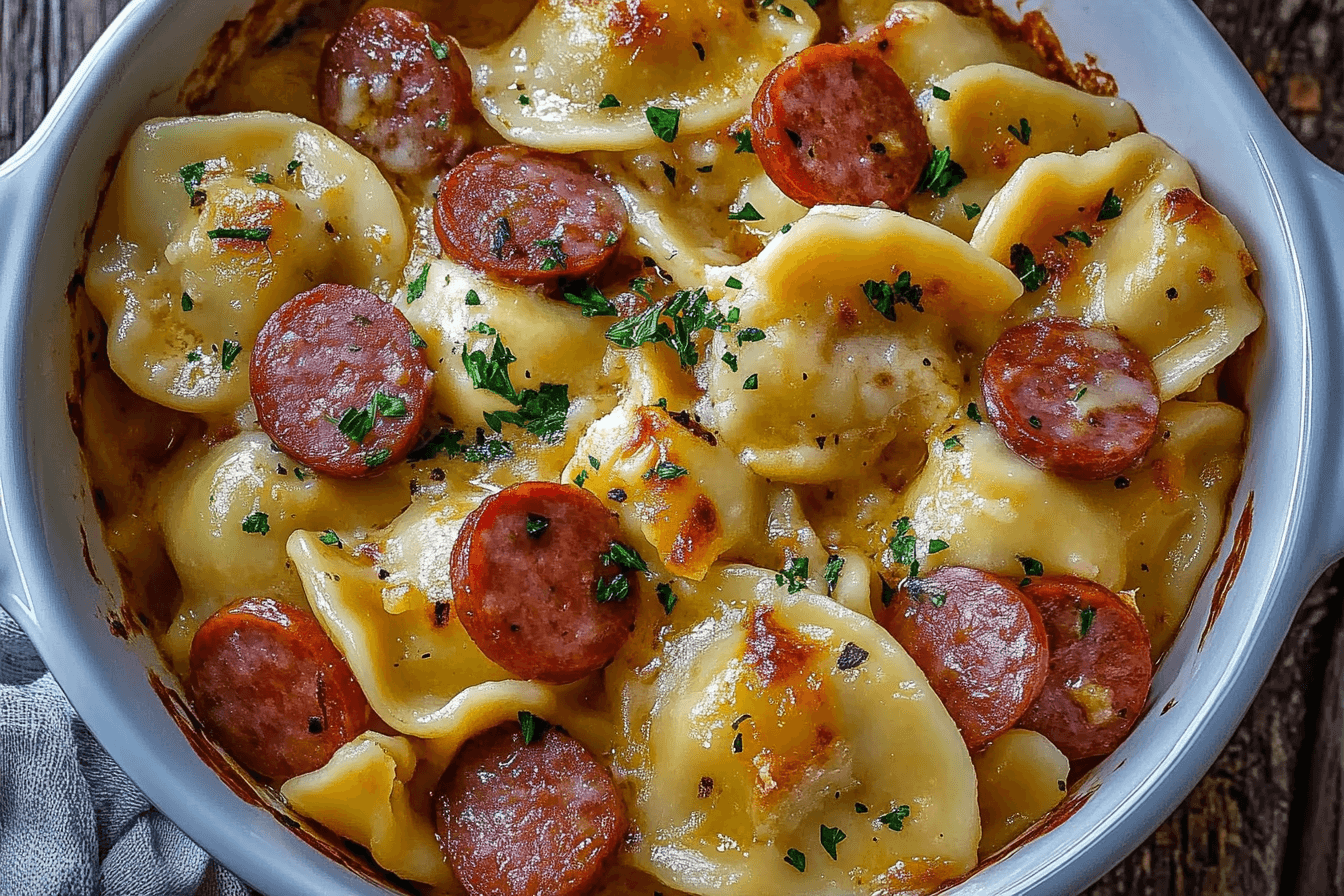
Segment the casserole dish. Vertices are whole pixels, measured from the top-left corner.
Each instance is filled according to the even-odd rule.
[[[1169,0],[1136,10],[1120,2],[1061,2],[1036,4],[1052,19],[1072,56],[1095,52],[1148,122],[1194,162],[1213,200],[1244,228],[1263,269],[1262,289],[1270,320],[1250,389],[1252,428],[1244,478],[1232,505],[1233,524],[1185,628],[1158,676],[1142,732],[1077,784],[1073,795],[1030,842],[962,882],[959,893],[1047,893],[1077,891],[1136,845],[1191,787],[1227,739],[1262,678],[1308,584],[1341,549],[1340,477],[1323,446],[1336,434],[1341,402],[1329,388],[1342,331],[1336,297],[1344,242],[1330,230],[1330,215],[1344,197],[1344,182],[1314,162],[1279,127],[1247,77],[1191,4]],[[94,498],[82,484],[76,442],[63,415],[51,412],[70,389],[70,311],[58,298],[78,264],[102,174],[128,131],[145,116],[180,112],[178,87],[220,25],[246,12],[247,3],[215,3],[191,13],[165,2],[134,3],[92,52],[39,135],[0,175],[0,203],[17,226],[5,250],[16,276],[4,311],[10,347],[0,371],[14,398],[0,470],[0,494],[13,557],[6,569],[5,606],[19,618],[97,736],[154,801],[192,837],[264,892],[377,892],[380,887],[321,855],[340,855],[320,842],[285,835],[296,823],[232,778],[215,776],[210,749],[182,735],[158,677],[162,670],[148,640],[131,635],[119,613],[115,571],[98,539]],[[1194,101],[1205,114],[1197,128],[1182,114]],[[1200,84],[1172,104],[1171,84]]]

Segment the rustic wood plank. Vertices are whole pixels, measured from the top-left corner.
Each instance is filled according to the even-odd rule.
[[[1089,896],[1271,896],[1344,896],[1344,627],[1337,604],[1344,571],[1318,584],[1304,605],[1266,683],[1243,724],[1208,776],[1163,827],[1127,860],[1089,891]],[[1257,79],[1285,123],[1318,156],[1344,171],[1344,0],[1197,0]],[[8,157],[34,129],[85,52],[122,6],[125,0],[0,0],[0,158]]]

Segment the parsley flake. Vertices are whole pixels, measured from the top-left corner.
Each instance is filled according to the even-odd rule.
[[[1105,196],[1099,210],[1097,221],[1102,222],[1117,218],[1122,214],[1123,208],[1122,201],[1115,193],[1114,188],[1110,188]]]
[[[983,424],[983,418],[976,402],[970,402],[967,407],[967,416],[973,421],[979,424]]]
[[[268,185],[273,183],[272,176],[268,173],[263,171],[252,175],[251,179],[252,183],[260,185]]]
[[[1085,638],[1093,625],[1097,612],[1096,608],[1092,607],[1085,607],[1080,611],[1079,622],[1079,639]]]
[[[909,818],[911,811],[909,805],[899,805],[889,812],[879,817],[878,821],[884,824],[892,830],[898,832],[902,831],[905,820]]]
[[[442,61],[447,58],[449,51],[446,43],[437,41],[426,25],[426,34],[431,51],[435,59]]]
[[[207,235],[211,240],[226,239],[236,239],[254,242],[266,242],[272,234],[272,227],[258,227],[256,228],[218,228],[207,231]]]
[[[1028,292],[1034,292],[1038,290],[1044,285],[1048,273],[1045,268],[1037,264],[1035,257],[1030,248],[1023,244],[1017,243],[1010,249],[1010,259],[1014,272]]]
[[[547,257],[541,262],[540,267],[542,271],[549,271],[567,268],[568,255],[562,249],[560,239],[545,239],[535,241],[534,245],[547,250]]]
[[[809,577],[809,560],[805,557],[794,557],[787,562],[784,568],[777,573],[775,578],[777,585],[782,587],[787,586],[788,593],[792,594],[800,591],[805,588]]]
[[[367,469],[373,469],[386,463],[391,458],[391,451],[388,449],[380,449],[368,455],[364,459],[365,464]]]
[[[671,165],[665,162],[660,162],[663,172],[670,185],[674,187],[676,186],[677,174],[676,169]]]
[[[426,348],[429,344],[412,328],[411,335],[411,344],[413,348]]]
[[[948,542],[942,539],[934,539],[929,542],[927,551],[929,555],[935,554],[947,550],[950,546]]]
[[[528,513],[525,523],[525,531],[528,536],[535,539],[540,537],[549,528],[550,520],[548,517],[538,514],[532,513]]]
[[[743,389],[749,391],[758,389],[758,374],[751,374],[746,380],[743,385]]]
[[[820,827],[820,838],[823,848],[834,861],[837,857],[836,846],[847,838],[845,832],[837,828],[833,828],[822,824]]]
[[[964,446],[960,435],[956,435],[943,440],[943,447],[945,451],[961,450]]]
[[[730,370],[737,373],[738,367],[738,359],[736,355],[730,352],[725,351],[721,358],[722,361],[729,366]]]
[[[910,518],[906,515],[895,522],[895,534],[888,544],[895,562],[909,567],[911,577],[918,576],[919,563],[917,556],[917,545],[916,538],[913,533]]]
[[[375,416],[380,415],[384,417],[395,418],[405,417],[408,412],[405,400],[398,396],[385,394],[377,390],[372,397],[371,404]]]
[[[752,327],[748,327],[740,330],[736,335],[737,344],[741,346],[745,343],[751,343],[763,341],[766,337],[766,333],[761,329]]]
[[[1061,234],[1057,235],[1053,238],[1063,246],[1067,247],[1071,239],[1087,247],[1092,247],[1092,238],[1085,232],[1077,229],[1073,229]]]
[[[805,871],[806,867],[806,857],[802,852],[795,848],[790,848],[787,852],[784,861],[801,873]]]
[[[241,351],[241,344],[235,341],[226,339],[222,343],[221,358],[221,365],[224,371],[228,371],[232,369],[234,363]]]
[[[620,101],[612,94],[607,93],[598,104],[598,108],[601,109],[620,107],[621,105]]]
[[[1009,125],[1007,129],[1016,139],[1024,145],[1029,145],[1032,131],[1030,124],[1026,118],[1021,118],[1018,127]]]
[[[482,303],[479,296],[475,289],[469,289],[464,298],[464,301],[467,306],[478,306]]]
[[[681,290],[663,303],[654,304],[644,311],[613,324],[606,332],[606,338],[622,349],[631,349],[646,343],[664,343],[677,352],[682,366],[688,368],[699,362],[699,351],[694,338],[702,329],[725,330],[728,322],[709,300],[706,290],[702,287],[693,291]]]
[[[735,736],[731,747],[732,753],[737,754],[741,753],[743,750],[743,734],[739,732]]]
[[[752,140],[752,135],[749,127],[742,130],[731,134],[736,143],[734,154],[750,153],[754,154],[755,152]]]
[[[681,111],[676,109],[668,109],[651,106],[645,109],[645,116],[655,136],[667,143],[672,143],[677,137],[681,115]]]
[[[933,97],[941,101],[949,101],[951,97],[951,93],[944,88],[939,86],[934,86],[931,91]]]
[[[896,321],[896,306],[902,304],[908,305],[918,312],[923,313],[925,309],[922,305],[923,287],[912,283],[910,271],[902,271],[894,282],[869,280],[862,285],[862,290],[872,307],[889,320]]]
[[[266,535],[270,530],[267,513],[258,511],[252,513],[245,518],[242,523],[242,529],[245,533]]]
[[[967,175],[964,168],[951,159],[950,146],[940,150],[934,150],[932,157],[926,166],[916,187],[917,194],[927,192],[938,198],[945,198],[952,189],[964,181]]]
[[[629,582],[623,574],[618,574],[609,579],[599,578],[596,584],[596,599],[597,603],[620,602],[625,600],[629,597],[630,587]]]
[[[678,479],[688,475],[688,470],[680,466],[664,460],[659,462],[643,476],[646,479],[656,478],[660,480],[667,481]]]
[[[183,292],[181,298],[181,307],[184,312],[188,312],[193,310],[194,302],[191,296],[187,292]]]
[[[599,316],[617,316],[618,312],[614,305],[595,287],[588,283],[575,283],[564,286],[561,291],[563,300],[579,308],[583,317],[588,318]]]
[[[323,532],[319,537],[320,542],[325,545],[332,546],[339,548],[342,547],[342,543],[338,535],[331,528]]]
[[[531,102],[530,97],[524,94],[520,94],[517,100],[520,105],[530,105]]]
[[[856,668],[866,661],[870,653],[853,642],[846,642],[837,661],[837,667],[844,672]]]
[[[619,542],[612,542],[607,552],[600,555],[600,561],[606,564],[616,565],[626,569],[642,572],[650,572],[647,564],[635,550]]]
[[[660,604],[663,608],[666,614],[670,614],[677,601],[677,596],[673,590],[670,583],[659,583],[655,589]]]
[[[971,203],[969,204],[963,204],[963,209],[967,219],[969,220],[973,220],[982,213],[982,207],[977,203]]]
[[[488,426],[497,433],[502,432],[503,423],[512,423],[543,439],[551,438],[564,430],[569,408],[568,384],[542,384],[537,390],[527,389],[520,392],[513,387],[507,367],[517,359],[496,334],[490,356],[478,349],[463,355],[463,364],[475,388],[492,392],[515,406],[516,410],[486,412],[483,417]]]
[[[1020,562],[1023,567],[1025,574],[1030,577],[1039,577],[1044,575],[1043,564],[1039,561],[1030,557],[1019,555],[1015,558]]]
[[[733,221],[739,221],[752,222],[764,220],[764,218],[754,207],[749,201],[736,211],[729,211],[728,220]]]
[[[834,555],[830,555],[823,572],[823,578],[826,582],[828,586],[828,592],[833,591],[837,584],[840,575],[845,563],[844,558]]]
[[[189,196],[193,196],[199,189],[206,170],[206,162],[202,161],[181,167],[179,171],[185,191]]]
[[[734,276],[729,276],[725,282],[725,287],[733,289],[741,289],[743,285],[741,280]]]
[[[548,722],[526,711],[520,711],[517,716],[520,727],[524,745],[528,745],[540,739],[550,726]]]

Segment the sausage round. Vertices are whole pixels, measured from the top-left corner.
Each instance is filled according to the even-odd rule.
[[[769,178],[791,199],[808,207],[823,204],[901,208],[915,190],[933,151],[923,121],[907,86],[876,52],[851,44],[816,44],[785,60],[767,76],[754,98],[751,115],[753,146]]]
[[[1139,347],[1112,330],[1088,326],[1074,319],[1052,318],[1023,323],[1006,331],[988,351],[980,369],[986,412],[999,434],[1013,451],[1037,467],[1071,478],[1094,480],[1114,477],[1140,462],[1157,437],[1160,400],[1158,382],[1150,360]]]
[[[462,885],[471,896],[582,896],[596,883],[624,836],[627,825],[626,809],[609,773],[584,746],[564,732],[551,728],[530,744],[524,744],[519,724],[511,723],[485,731],[465,743],[441,779],[433,801],[438,842]]]
[[[374,7],[356,14],[331,37],[322,55],[318,85],[319,108],[323,124],[390,173],[405,175],[428,173],[454,165],[464,156],[470,139],[471,81],[470,69],[457,43],[418,15],[402,10]]]
[[[1152,677],[1151,642],[1142,618],[1135,608],[1110,590],[1089,580],[1070,576],[1050,576],[1035,579],[1023,589],[1042,614],[1049,639],[1050,655],[1049,674],[1042,692],[1018,724],[1046,736],[1070,760],[1106,755],[1116,748],[1136,723],[1146,701]]]
[[[312,616],[271,598],[247,598],[224,607],[206,620],[195,635],[189,653],[188,697],[206,732],[243,766],[266,778],[280,781],[321,768],[340,747],[367,729],[372,714],[369,705],[344,658]]]
[[[617,191],[580,162],[565,156],[508,144],[489,148],[471,155],[449,173],[440,186],[434,213],[435,228],[445,251],[455,259],[501,277],[527,284],[587,277],[605,265],[615,253],[628,224],[627,213]]]
[[[573,485],[542,482],[517,484],[486,498],[465,520],[451,553],[451,577],[457,613],[469,635],[486,656],[518,677],[558,683],[572,682],[608,664],[634,628],[637,580],[604,557],[618,537],[615,518],[594,495]]]
[[[1016,586],[990,573],[968,567],[941,567],[925,577],[906,579],[882,614],[881,621],[926,675],[932,687],[960,729],[969,750],[975,751],[1014,725],[1038,697],[1046,681],[1049,664],[1047,634],[1039,612]]]
[[[432,374],[423,349],[415,346],[413,329],[401,312],[372,293],[354,287],[325,284],[294,297],[272,314],[260,331],[250,360],[249,383],[261,427],[281,449],[314,469],[339,477],[360,477],[376,474],[404,457],[414,447],[428,408]]]

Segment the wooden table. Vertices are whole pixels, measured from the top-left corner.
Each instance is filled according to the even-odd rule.
[[[1337,597],[1344,570],[1319,582],[1305,603],[1259,697],[1218,762],[1180,809],[1137,851],[1088,892],[1090,896],[1318,896],[1344,893],[1344,710],[1344,619]],[[1344,0],[1197,0],[1257,79],[1281,116],[1312,152],[1344,171]],[[9,156],[34,129],[85,52],[123,4],[123,0],[0,0],[0,159]]]

